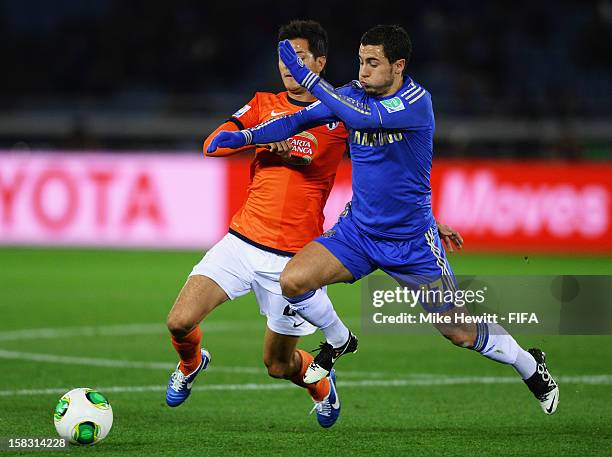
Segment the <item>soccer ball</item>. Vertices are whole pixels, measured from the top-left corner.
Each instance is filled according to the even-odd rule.
[[[98,443],[108,435],[113,423],[113,411],[105,396],[94,390],[87,388],[76,388],[63,395],[55,407],[54,418],[55,427],[61,437],[67,439],[70,443],[82,445],[92,445]]]

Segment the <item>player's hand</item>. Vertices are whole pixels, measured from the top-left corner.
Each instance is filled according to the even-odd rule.
[[[444,244],[445,248],[450,252],[454,252],[455,248],[459,250],[462,249],[463,243],[463,239],[460,234],[449,226],[441,223],[437,223],[437,227],[440,238]]]
[[[236,149],[245,146],[247,143],[246,136],[240,131],[221,131],[214,137],[209,146],[206,153],[213,153],[216,149],[220,147],[225,148]]]
[[[288,159],[292,150],[292,147],[287,140],[283,140],[285,141],[276,142],[265,144],[258,144],[257,147],[263,147],[278,155],[284,159]]]
[[[311,90],[320,80],[319,76],[309,70],[302,60],[297,54],[288,40],[284,40],[279,43],[278,48],[279,56],[294,78],[298,83],[309,90]]]

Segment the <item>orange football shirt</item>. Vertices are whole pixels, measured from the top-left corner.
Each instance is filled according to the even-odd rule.
[[[293,148],[312,159],[308,165],[292,165],[276,154],[265,148],[256,148],[254,157],[250,167],[250,181],[245,202],[233,217],[230,224],[230,232],[271,250],[294,253],[323,232],[323,210],[333,184],[338,166],[347,148],[347,131],[342,123],[336,122],[331,124],[315,127],[304,133],[295,135],[288,140]],[[253,127],[272,118],[297,112],[310,104],[293,100],[284,92],[276,94],[259,92],[229,119],[238,129]],[[205,148],[210,141],[220,128],[206,140]]]

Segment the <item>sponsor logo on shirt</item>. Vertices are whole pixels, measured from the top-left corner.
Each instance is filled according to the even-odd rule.
[[[371,132],[355,130],[349,133],[349,138],[351,142],[362,146],[379,147],[401,141],[404,139],[404,134],[400,132],[386,131]]]
[[[305,165],[309,165],[312,161],[315,151],[318,146],[318,142],[315,136],[308,132],[302,132],[295,135],[287,140],[291,146],[292,150],[288,158],[286,158],[284,162],[294,165],[302,166]]]

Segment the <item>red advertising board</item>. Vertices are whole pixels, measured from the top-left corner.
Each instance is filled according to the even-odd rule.
[[[522,162],[505,161],[455,162],[439,161],[434,164],[432,178],[432,189],[434,212],[437,218],[461,231],[470,250],[584,253],[612,254],[612,239],[609,235],[611,225],[612,163]]]
[[[0,245],[58,245],[205,249],[215,243],[226,232],[225,163],[221,161],[205,163],[200,156],[189,156],[177,154],[89,154],[40,152],[35,154],[0,153]]]

